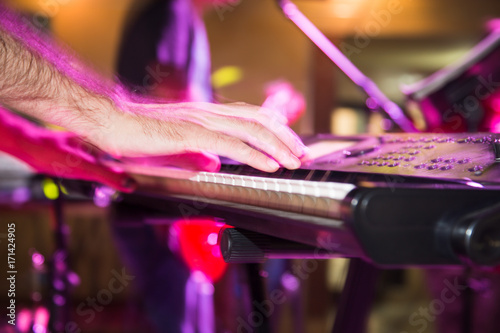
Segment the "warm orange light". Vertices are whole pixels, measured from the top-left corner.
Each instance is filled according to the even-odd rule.
[[[333,13],[336,17],[341,18],[353,18],[358,14],[362,7],[366,5],[370,1],[362,0],[333,0],[331,5]]]

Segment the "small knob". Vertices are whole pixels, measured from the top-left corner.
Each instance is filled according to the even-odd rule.
[[[260,263],[264,262],[266,258],[265,251],[266,239],[268,236],[250,231],[246,231],[243,233],[233,228],[222,229],[222,234],[220,238],[220,247],[223,258],[226,262],[233,263]]]
[[[329,251],[319,251],[319,248],[305,244],[242,229],[230,228],[222,230],[220,237],[220,248],[224,260],[229,263],[261,263],[268,259],[310,258],[318,259],[334,257],[336,254]]]

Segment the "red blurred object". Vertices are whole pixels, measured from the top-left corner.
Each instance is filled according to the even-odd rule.
[[[442,69],[423,80],[403,89],[404,93],[408,96],[408,108],[413,111],[413,118],[420,110],[420,127],[417,120],[417,126],[421,130],[429,132],[454,133],[467,132],[500,132],[500,30],[493,29],[490,33],[459,61]]]
[[[226,226],[222,223],[217,222],[210,218],[200,218],[196,219],[186,219],[175,222],[173,226],[177,237],[180,255],[191,270],[192,271],[201,271],[210,281],[215,282],[223,275],[227,267],[227,263],[223,260],[218,243],[218,239],[219,231]]]

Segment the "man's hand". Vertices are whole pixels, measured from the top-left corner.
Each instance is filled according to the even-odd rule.
[[[109,112],[114,115],[109,118],[109,122],[98,128],[87,139],[95,145],[117,157],[138,157],[174,155],[169,161],[178,166],[183,154],[189,159],[194,161],[199,170],[216,171],[220,165],[217,155],[224,156],[267,172],[275,172],[281,165],[289,169],[296,169],[300,167],[300,158],[305,155],[305,147],[293,131],[286,126],[287,118],[267,109],[240,103],[224,105],[194,102],[192,103],[166,104],[142,104],[128,103],[124,106],[128,112]]]

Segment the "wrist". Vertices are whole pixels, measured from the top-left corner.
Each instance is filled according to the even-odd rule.
[[[126,118],[130,116],[111,99],[92,102],[89,106],[93,111],[91,116],[87,110],[86,114],[87,120],[84,122],[87,124],[79,129],[70,129],[80,135],[86,140],[100,149],[115,155],[120,155],[120,150],[116,143],[119,142],[121,134],[124,130],[122,125],[127,122]]]

